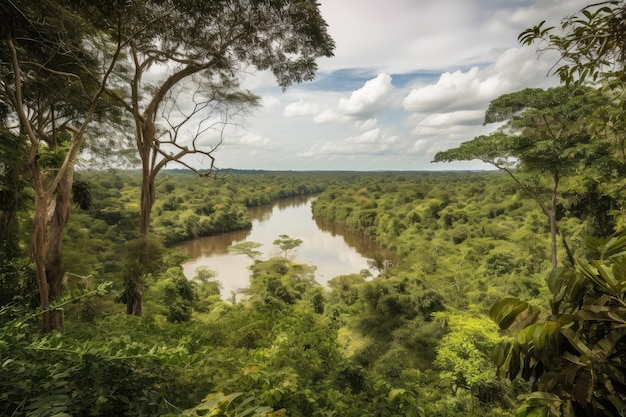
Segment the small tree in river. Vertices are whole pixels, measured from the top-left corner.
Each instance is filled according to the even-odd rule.
[[[279,247],[281,250],[285,259],[288,259],[290,252],[294,249],[301,245],[304,242],[300,239],[294,239],[289,236],[285,234],[281,234],[283,235],[279,235],[279,238],[273,241],[273,244]]]
[[[246,241],[236,244],[232,245],[228,247],[228,251],[232,253],[240,255],[244,255],[250,258],[254,263],[258,262],[258,257],[262,255],[262,251],[255,250],[263,245],[256,242]]]

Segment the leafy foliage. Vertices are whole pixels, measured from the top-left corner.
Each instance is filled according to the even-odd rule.
[[[490,351],[499,339],[484,315],[499,296],[506,295],[531,300],[536,309],[547,306],[548,290],[542,279],[548,269],[548,232],[537,208],[523,198],[508,179],[499,173],[235,173],[221,182],[208,182],[183,173],[166,172],[156,184],[168,193],[168,200],[157,202],[156,230],[168,232],[160,217],[178,221],[187,210],[213,220],[214,213],[255,200],[260,188],[273,197],[326,189],[315,201],[314,214],[318,219],[329,218],[369,235],[392,250],[374,260],[381,275],[356,274],[334,278],[326,289],[316,284],[314,266],[298,264],[281,256],[252,264],[250,293],[240,300],[222,301],[214,274],[207,269],[191,280],[183,276],[179,265],[185,258],[174,250],[157,245],[146,252],[124,242],[136,238],[136,200],[139,180],[137,172],[81,172],[92,192],[93,206],[75,213],[66,232],[66,257],[69,269],[98,283],[111,278],[116,293],[123,291],[128,271],[142,272],[146,317],[126,317],[110,297],[99,297],[91,302],[65,305],[66,327],[46,354],[60,364],[57,369],[16,341],[11,343],[28,362],[32,373],[71,373],[57,379],[75,392],[55,403],[71,414],[118,415],[135,411],[144,415],[190,415],[212,412],[234,415],[249,413],[361,416],[364,410],[375,416],[410,415],[511,415],[518,403],[516,396],[529,388],[525,384],[499,379],[488,363]],[[83,386],[98,386],[98,390],[75,390],[73,380],[80,381],[89,368],[74,369],[88,345],[98,369]],[[19,405],[27,390],[43,390],[45,386],[32,385],[13,391],[7,406],[25,412]],[[114,359],[122,346],[135,349],[136,356]],[[2,376],[14,382],[18,368],[8,367]],[[25,329],[24,341],[40,340],[38,334]],[[568,227],[581,231],[581,220],[568,219]],[[83,287],[72,277],[65,290]],[[119,391],[112,377],[119,378],[126,392]],[[111,364],[126,365],[125,375]],[[16,314],[15,307],[5,310],[5,317]],[[41,401],[47,394],[39,391],[34,397]],[[186,230],[176,227],[176,232],[185,237]]]
[[[254,262],[256,262],[258,257],[263,253],[257,250],[256,249],[263,245],[256,242],[251,242],[245,241],[247,242],[242,242],[237,244],[231,245],[228,249],[228,251],[237,254],[241,254],[246,256],[250,258]]]
[[[271,2],[246,1],[64,2],[45,0],[0,4],[7,25],[0,26],[2,78],[0,82],[0,198],[2,250],[0,257],[0,414],[16,416],[222,415],[235,416],[398,416],[512,415],[519,394],[530,390],[516,375],[534,384],[517,413],[531,416],[626,415],[624,361],[626,318],[626,236],[600,237],[624,225],[623,160],[624,2],[601,2],[564,21],[560,35],[541,24],[519,35],[525,45],[542,39],[561,52],[564,64],[556,69],[567,86],[548,90],[529,89],[499,97],[487,109],[485,123],[506,122],[500,130],[436,155],[435,160],[480,159],[503,169],[511,178],[495,173],[316,173],[236,172],[216,183],[171,171],[156,175],[167,163],[193,153],[204,154],[213,170],[213,150],[199,147],[200,132],[187,145],[177,142],[185,124],[212,111],[231,117],[259,99],[238,84],[237,75],[241,61],[272,71],[281,87],[313,78],[318,56],[330,56],[334,47],[315,1],[302,0]],[[333,278],[326,289],[315,282],[315,266],[295,263],[287,255],[303,242],[282,234],[275,242],[284,255],[252,264],[250,293],[242,299],[221,300],[213,272],[205,269],[189,280],[180,268],[185,256],[164,245],[187,239],[251,227],[248,207],[270,203],[278,198],[321,193],[312,210],[320,224],[339,223],[389,249],[371,261],[379,276],[365,272]],[[88,136],[96,138],[125,123],[113,101],[134,116],[143,172],[85,172],[73,183],[73,166]],[[574,237],[568,256],[578,255],[573,268],[554,270],[546,283],[549,244],[556,265],[556,221],[563,235]],[[190,115],[176,126],[180,81],[200,79]],[[143,84],[141,74],[152,63],[167,63],[170,72],[162,85]],[[148,312],[143,318],[126,316],[105,292],[109,279],[130,313],[143,315],[144,294]],[[34,328],[34,319],[43,315],[47,330],[60,326],[63,311],[67,320],[64,331],[43,335]],[[233,248],[257,261],[257,247],[252,241]],[[33,312],[33,276],[39,287],[44,308]],[[493,348],[500,373],[515,381],[507,381],[492,373],[487,360]],[[579,87],[584,79],[605,82],[603,91]],[[491,305],[490,315],[506,333],[500,335],[484,315]],[[24,248],[33,245],[34,265],[23,257]],[[68,220],[71,191],[78,211]],[[19,120],[21,126],[9,132],[6,120]],[[25,226],[35,227],[32,240],[22,235]],[[123,48],[133,60],[116,62]],[[538,209],[522,197],[522,192],[533,197]],[[116,85],[104,99],[102,88]],[[127,96],[118,86],[129,85]],[[150,225],[154,238],[145,238]]]
[[[590,415],[621,416],[626,411],[624,360],[626,311],[624,296],[626,292],[626,236],[617,235],[609,239],[587,239],[589,249],[597,253],[597,259],[590,262],[579,259],[574,269],[555,270],[551,275],[549,284],[553,296],[552,311],[544,314],[530,304],[516,299],[503,299],[494,305],[490,314],[502,328],[514,331],[514,335],[500,345],[496,354],[496,362],[502,372],[514,379],[521,371],[522,378],[536,380],[537,391],[527,396],[521,415],[541,415],[559,416]]]
[[[248,403],[254,399],[251,397],[241,400],[242,393],[235,393],[227,395],[220,392],[207,395],[200,404],[179,414],[167,414],[162,417],[186,416],[197,417],[208,415],[216,415],[246,417],[270,417],[285,414],[284,410],[275,413],[270,407],[256,406],[248,407]]]
[[[124,290],[115,301],[126,304],[128,314],[143,315],[143,302],[142,295],[145,287],[152,276],[161,271],[164,266],[162,262],[164,249],[162,245],[157,239],[138,239],[129,243],[127,248],[126,263],[123,274],[124,284]]]
[[[622,1],[612,0],[592,4],[584,8],[577,14],[563,19],[561,26],[562,32],[555,31],[556,27],[545,27],[545,21],[523,31],[518,38],[521,44],[528,45],[539,43],[544,48],[556,49],[562,57],[563,63],[554,70],[566,84],[583,83],[589,80],[594,82],[607,77],[620,79],[623,72],[626,54],[626,46],[624,42],[624,29],[623,24],[625,9]]]
[[[557,87],[548,90],[528,89],[501,96],[491,102],[485,116],[485,123],[506,122],[495,132],[487,136],[480,136],[453,149],[436,153],[433,162],[444,162],[479,159],[507,173],[527,196],[536,202],[546,216],[551,227],[551,260],[554,268],[558,267],[557,248],[557,234],[561,234],[561,239],[571,263],[572,258],[565,236],[558,228],[560,213],[567,204],[576,205],[574,201],[587,200],[597,191],[597,181],[610,179],[613,175],[612,170],[622,171],[624,167],[623,161],[615,158],[610,142],[598,138],[591,127],[594,111],[607,105],[609,97],[598,91],[588,88]],[[600,209],[589,212],[578,211],[578,214],[594,218],[602,217]],[[606,233],[611,229],[604,226],[599,232]],[[564,194],[571,200],[566,204]],[[564,184],[568,189],[562,190]]]
[[[279,236],[279,238],[273,241],[273,244],[277,246],[281,249],[284,258],[287,259],[290,252],[302,244],[304,242],[300,239],[295,239],[283,234]]]

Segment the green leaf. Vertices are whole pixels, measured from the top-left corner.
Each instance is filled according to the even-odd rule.
[[[499,368],[505,363],[511,352],[512,342],[508,339],[503,341],[497,345],[494,351],[494,361],[495,365]]]
[[[547,417],[549,408],[545,406],[542,406],[538,407],[528,408],[524,414],[518,414],[518,416],[533,417]]]
[[[572,391],[572,399],[580,404],[584,408],[591,402],[595,384],[595,377],[591,369],[587,368],[583,368],[577,375]]]
[[[505,297],[498,300],[492,307],[489,312],[490,317],[497,322],[501,329],[508,329],[519,317],[520,319],[527,318],[534,315],[534,310],[531,305],[518,299],[509,297]]]
[[[561,328],[561,334],[563,334],[577,351],[582,355],[589,357],[593,356],[592,355],[591,349],[580,339],[579,335],[570,328]]]
[[[397,396],[402,395],[406,393],[406,389],[396,388],[390,391],[388,395],[388,400],[391,402],[393,402]]]
[[[553,294],[557,293],[561,286],[562,277],[564,270],[563,268],[556,268],[551,271],[548,277],[547,284],[548,282],[548,287]]]

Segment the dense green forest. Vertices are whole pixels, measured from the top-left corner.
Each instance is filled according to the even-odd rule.
[[[392,265],[379,258],[380,278],[367,279],[358,273],[334,278],[325,289],[316,284],[313,265],[302,265],[281,257],[253,264],[250,297],[235,304],[219,298],[219,285],[206,270],[190,282],[182,274],[183,254],[154,242],[146,285],[144,318],[129,316],[115,299],[124,291],[123,270],[134,253],[138,227],[139,172],[116,171],[79,172],[76,183],[89,200],[74,210],[64,240],[64,265],[67,271],[65,317],[64,332],[45,337],[31,330],[40,320],[19,318],[36,297],[30,289],[5,283],[5,303],[3,356],[10,360],[3,365],[6,413],[29,412],[52,415],[57,411],[114,415],[122,410],[153,414],[173,413],[199,404],[208,393],[241,394],[231,405],[232,413],[245,411],[243,405],[287,410],[288,415],[360,415],[367,409],[372,415],[458,413],[481,409],[498,414],[512,407],[518,387],[497,378],[488,354],[500,337],[495,323],[485,314],[500,295],[513,294],[545,304],[545,273],[549,268],[546,224],[533,206],[499,173],[432,173],[282,172],[247,174],[234,173],[222,180],[201,179],[189,174],[164,172],[156,182],[165,195],[155,206],[154,231],[163,241],[172,242],[218,231],[249,227],[246,207],[290,196],[322,192],[315,204],[315,218],[340,222],[368,234],[398,254]],[[33,274],[25,263],[20,271],[23,277]]]
[[[383,415],[513,415],[520,395],[530,388],[524,383],[497,376],[492,353],[503,337],[488,311],[502,296],[514,296],[546,309],[551,296],[545,280],[550,270],[549,223],[533,201],[527,198],[506,175],[496,172],[413,172],[391,173],[336,172],[290,172],[232,173],[220,181],[178,172],[163,172],[156,183],[163,196],[155,206],[153,252],[137,257],[139,171],[90,171],[77,173],[74,210],[64,238],[65,295],[59,302],[65,318],[63,331],[46,336],[35,331],[41,324],[36,314],[26,313],[36,304],[31,265],[16,258],[4,264],[2,327],[3,415],[52,415],[62,412],[72,415],[180,415],[184,409],[207,410],[220,409],[227,415],[264,415],[270,411],[292,415]],[[375,280],[356,273],[333,278],[326,289],[315,283],[314,265],[303,265],[283,257],[256,262],[251,270],[251,294],[238,302],[220,299],[219,285],[207,269],[190,281],[182,273],[183,254],[158,242],[172,242],[250,225],[246,207],[286,197],[320,192],[312,210],[316,219],[341,223],[368,235],[395,253],[394,260],[374,259],[381,273]],[[145,268],[145,316],[126,315],[119,296],[124,293],[124,270],[130,266]],[[561,219],[576,254],[586,253],[582,237],[595,222],[595,218],[571,216]],[[27,209],[22,222],[29,223]]]
[[[314,78],[317,58],[333,56],[334,45],[315,1],[92,1],[26,0],[0,4],[4,24],[0,30],[0,414],[10,416],[429,416],[626,416],[626,277],[624,107],[623,100],[626,8],[623,2],[602,2],[565,21],[560,31],[541,23],[519,35],[522,45],[541,44],[562,54],[554,70],[563,83],[551,89],[527,89],[495,98],[485,112],[485,124],[494,124],[494,131],[433,155],[436,163],[478,159],[496,168],[488,172],[225,172],[214,167],[217,146],[202,147],[201,133],[185,138],[201,109],[230,120],[258,105],[260,98],[240,85],[237,71],[250,67],[271,72],[281,88]],[[177,242],[252,226],[248,208],[303,195],[316,195],[312,214],[318,222],[336,223],[372,239],[390,255],[370,260],[379,276],[358,272],[332,278],[325,287],[316,283],[316,268],[288,256],[301,242],[285,233],[274,242],[283,252],[260,261],[254,242],[232,249],[253,257],[247,296],[223,300],[214,271],[201,269],[188,278],[181,268],[187,257],[173,246]],[[184,118],[169,118],[181,88],[195,87],[194,110]],[[172,69],[162,80],[144,83],[149,67],[156,62]],[[189,162],[188,155],[208,162],[202,169]],[[178,163],[185,171],[166,171]]]

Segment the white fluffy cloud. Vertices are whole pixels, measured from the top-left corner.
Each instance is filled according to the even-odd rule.
[[[347,68],[371,68],[375,71],[393,74],[410,72],[416,69],[437,70],[481,65],[492,61],[504,51],[515,45],[517,36],[522,30],[543,20],[550,20],[558,23],[561,18],[577,12],[590,2],[586,0],[557,1],[553,0],[440,0],[436,1],[390,0],[383,3],[379,0],[321,0],[321,10],[329,25],[329,30],[337,45],[335,58],[321,60],[321,69],[332,70]]]
[[[313,118],[314,122],[320,124],[325,124],[339,122],[344,122],[348,121],[348,118],[340,114],[333,110],[329,109],[325,109],[318,114]]]
[[[427,126],[435,128],[439,127],[460,126],[469,126],[482,124],[484,117],[484,110],[464,110],[462,111],[458,111],[446,113],[436,113],[425,116],[420,122],[422,126]]]
[[[493,64],[482,67],[474,67],[466,71],[443,72],[436,82],[412,89],[403,100],[404,109],[411,114],[407,125],[412,126],[411,133],[417,139],[410,151],[432,157],[438,151],[458,146],[460,143],[494,130],[496,126],[483,126],[484,113],[490,102],[501,95],[514,92],[527,87],[548,87],[556,84],[557,80],[552,77],[546,77],[554,61],[550,59],[539,61],[534,50],[530,48],[514,48],[504,52]]]
[[[376,119],[369,119],[365,120],[357,120],[354,124],[354,128],[358,130],[370,130],[374,128],[378,124],[378,120]]]
[[[361,118],[362,117],[368,117],[382,110],[385,106],[393,88],[392,83],[392,79],[388,74],[381,73],[375,78],[366,82],[361,88],[351,93],[349,99],[341,98],[337,106],[338,111],[343,114],[348,116]]]
[[[393,149],[399,138],[377,128],[364,132],[357,136],[353,136],[340,141],[329,141],[314,145],[308,149],[298,154],[298,156],[308,158],[325,158],[329,156],[362,155],[368,155],[385,153]]]
[[[521,31],[546,19],[553,25],[587,4],[589,0],[445,0],[431,1],[399,0],[320,0],[322,13],[337,46],[334,58],[319,60],[318,82],[292,86],[284,93],[276,85],[272,75],[266,71],[245,78],[243,86],[262,96],[263,109],[247,119],[244,129],[227,137],[216,156],[220,165],[238,168],[293,169],[451,169],[453,164],[429,164],[434,154],[493,130],[494,126],[483,126],[484,113],[490,101],[501,95],[529,87],[548,87],[556,84],[557,79],[547,76],[557,57],[546,53],[539,59],[534,47],[521,47],[516,39]],[[477,168],[480,164],[467,164],[462,166]]]
[[[287,104],[284,109],[283,116],[287,118],[309,116],[316,124],[324,124],[339,123],[344,124],[353,123],[354,128],[358,130],[368,130],[375,126],[377,121],[373,116],[388,109],[392,106],[393,86],[391,77],[386,74],[381,74],[365,82],[361,87],[354,91],[347,97],[340,97],[334,104],[320,94],[318,98],[319,102],[314,102],[315,98],[303,99]]]
[[[408,111],[424,113],[429,112],[446,112],[462,110],[468,110],[485,109],[490,101],[503,94],[522,89],[530,83],[541,84],[541,80],[545,78],[545,84],[556,82],[546,78],[550,67],[550,61],[538,61],[535,52],[529,48],[517,48],[506,51],[494,64],[482,69],[474,67],[467,71],[444,72],[436,83],[413,89],[403,101],[404,108]]]
[[[269,139],[256,134],[248,133],[241,136],[234,141],[234,144],[248,146],[252,145],[257,146],[267,146],[269,142]]]
[[[280,105],[280,99],[273,95],[266,95],[261,98],[261,105],[264,109],[266,111],[270,111],[274,108]]]
[[[286,117],[313,116],[320,112],[320,106],[315,103],[305,102],[304,100],[300,100],[297,102],[288,104],[285,108],[283,114]]]

